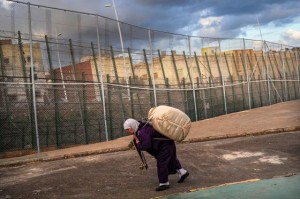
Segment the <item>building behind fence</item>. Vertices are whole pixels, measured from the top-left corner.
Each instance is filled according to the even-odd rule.
[[[221,115],[273,104],[300,98],[299,64],[300,48],[263,41],[239,39],[206,38],[162,32],[143,28],[120,22],[123,47],[117,27],[117,21],[94,14],[77,12],[22,3],[13,3],[7,13],[1,13],[0,50],[0,152],[29,149],[45,150],[51,147],[59,148],[82,144],[86,144],[110,140],[126,135],[122,128],[123,121],[130,117],[138,119],[146,118],[149,109],[154,106],[167,105],[183,110],[194,121],[201,120]]]

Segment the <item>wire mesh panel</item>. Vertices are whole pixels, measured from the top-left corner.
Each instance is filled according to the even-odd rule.
[[[1,86],[1,92],[4,91],[7,96],[1,104],[1,121],[0,125],[1,129],[1,135],[0,148],[1,152],[5,151],[8,149],[22,149],[35,148],[36,142],[35,135],[31,132],[34,127],[33,118],[33,112],[31,100],[31,97],[26,95],[27,91],[29,93],[31,92],[30,85],[13,85],[5,84]],[[13,93],[18,93],[18,95],[10,95]]]
[[[300,52],[298,48],[259,40],[208,38],[176,34],[142,28],[97,15],[35,5],[19,2],[12,3],[10,8],[0,13],[0,65],[0,153],[15,150],[35,150],[39,148],[46,150],[82,144],[87,144],[115,139],[126,135],[122,127],[123,122],[130,117],[139,120],[147,117],[149,109],[158,105],[170,105],[183,111],[194,121],[215,117],[221,115],[300,98],[299,65]]]

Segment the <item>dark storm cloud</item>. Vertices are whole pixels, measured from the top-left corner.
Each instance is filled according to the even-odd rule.
[[[182,34],[188,34],[192,32],[194,36],[204,36],[217,37],[221,36],[228,37],[234,37],[245,34],[242,28],[250,26],[256,27],[258,18],[261,25],[267,25],[271,23],[276,26],[280,27],[295,20],[296,17],[299,17],[300,4],[300,0],[249,0],[245,1],[237,0],[128,0],[124,1],[120,0],[115,0],[116,6],[118,12],[119,20],[127,23],[146,28]],[[111,3],[111,0],[91,0],[87,1],[77,0],[47,0],[42,1],[36,0],[28,0],[32,3],[84,12],[94,13],[114,19],[115,19],[114,9],[105,7],[105,4]],[[200,20],[210,20],[215,16],[217,21],[212,21],[208,26],[204,23],[199,23]],[[216,32],[211,32],[212,28]]]
[[[297,16],[299,16],[300,4],[298,0],[251,0],[246,1],[234,0],[205,0],[193,1],[167,0],[163,1],[159,0],[132,0],[131,3],[125,2],[120,3],[122,19],[130,21],[139,26],[146,27],[166,31],[181,33],[186,34],[182,32],[184,26],[189,26],[193,30],[199,19],[207,17],[223,17],[222,23],[219,28],[219,35],[224,34],[228,36],[234,37],[238,35],[243,27],[257,24],[257,18],[261,24],[273,23],[278,26],[280,26],[292,21]],[[206,10],[209,12],[200,16],[200,12]],[[198,28],[203,28],[200,23]],[[232,30],[231,34],[227,31]],[[197,35],[200,36],[209,36],[207,35]],[[214,27],[218,27],[216,23]]]

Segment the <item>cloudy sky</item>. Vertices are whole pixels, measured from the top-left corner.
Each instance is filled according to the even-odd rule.
[[[152,29],[188,35],[207,37],[236,38],[243,38],[260,40],[262,38],[268,41],[296,46],[300,46],[300,0],[250,0],[246,1],[238,0],[115,0],[116,7],[120,21],[139,26]],[[100,15],[115,19],[113,9],[104,6],[112,2],[109,0],[26,0],[26,2],[60,8],[92,13],[96,13]],[[7,0],[0,0],[1,10],[8,6]]]

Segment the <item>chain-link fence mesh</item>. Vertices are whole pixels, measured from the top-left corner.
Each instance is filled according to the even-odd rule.
[[[175,107],[187,113],[193,121],[201,120],[221,115],[300,98],[299,65],[300,49],[294,47],[263,41],[240,39],[205,38],[175,34],[142,28],[97,15],[26,4],[18,2],[12,4],[10,8],[1,14],[0,47],[1,74],[0,79],[0,153],[15,150],[44,150],[111,140],[126,135],[122,128],[123,121],[130,117],[138,119],[146,118],[150,108],[159,105],[167,105]]]

